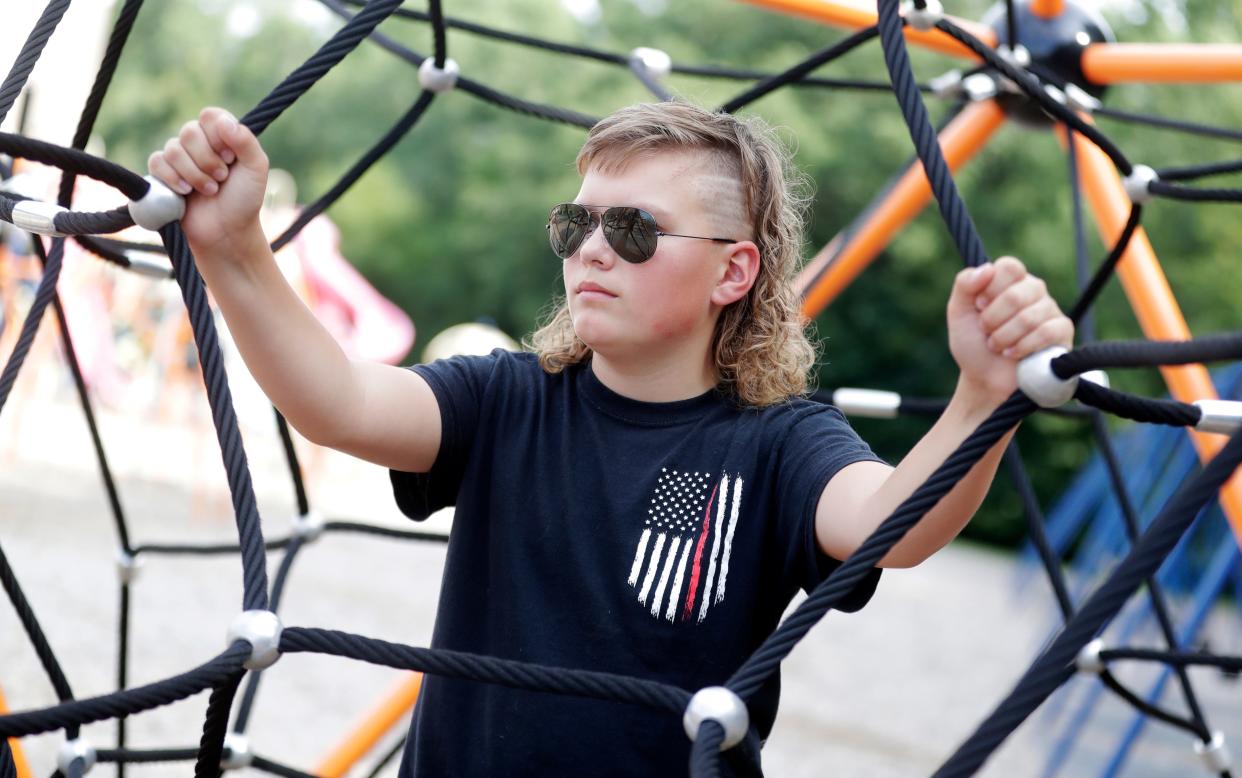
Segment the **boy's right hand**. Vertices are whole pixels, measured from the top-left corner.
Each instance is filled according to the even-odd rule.
[[[221,249],[228,255],[239,257],[239,253],[228,250],[229,244],[241,238],[252,229],[261,232],[259,214],[265,194],[269,161],[254,134],[223,108],[204,108],[197,119],[184,124],[176,137],[169,139],[162,150],[152,153],[148,161],[150,173],[187,199],[186,210],[181,225],[196,255]]]

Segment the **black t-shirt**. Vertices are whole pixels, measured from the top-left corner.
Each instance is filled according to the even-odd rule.
[[[405,514],[417,520],[446,505],[456,505],[432,646],[557,666],[617,673],[672,683],[690,691],[722,683],[770,635],[797,589],[810,589],[838,565],[818,550],[813,521],[822,488],[839,469],[853,462],[877,459],[834,407],[799,399],[764,409],[741,408],[717,391],[670,404],[638,402],[611,391],[583,364],[549,376],[531,354],[497,351],[485,357],[458,357],[413,368],[430,383],[442,415],[442,443],[430,474],[391,473],[397,503]],[[686,776],[690,744],[679,718],[655,709],[428,676],[423,685],[400,776]],[[744,774],[776,717],[779,678],[750,703],[751,737],[728,758],[733,773]],[[874,571],[843,604],[842,610],[860,609],[873,593],[879,573]]]

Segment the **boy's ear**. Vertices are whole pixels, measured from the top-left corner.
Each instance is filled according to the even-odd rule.
[[[758,247],[751,241],[741,241],[732,245],[723,273],[711,296],[712,303],[724,307],[745,297],[757,279],[760,263]]]

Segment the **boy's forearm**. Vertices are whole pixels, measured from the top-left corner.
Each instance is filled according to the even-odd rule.
[[[241,356],[265,394],[298,431],[312,441],[331,446],[354,392],[352,364],[338,344],[300,299],[281,273],[258,222],[252,228],[240,233],[197,256],[199,268],[228,325]]]
[[[983,394],[960,382],[944,413],[892,472],[869,501],[866,513],[878,522],[887,517],[924,482],[997,407],[995,402],[983,399]],[[883,566],[906,567],[918,564],[955,538],[971,519],[987,494],[1004,451],[1015,431],[1009,430],[882,560]]]

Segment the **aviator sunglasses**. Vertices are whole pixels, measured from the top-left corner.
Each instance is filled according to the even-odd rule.
[[[565,260],[577,252],[596,227],[602,224],[603,234],[610,247],[624,260],[631,263],[643,263],[654,255],[659,237],[680,237],[726,243],[738,242],[731,238],[684,235],[660,231],[653,215],[639,208],[623,206],[610,207],[597,214],[592,208],[598,210],[600,206],[587,206],[575,203],[562,203],[552,207],[547,225],[550,244],[555,254]]]

